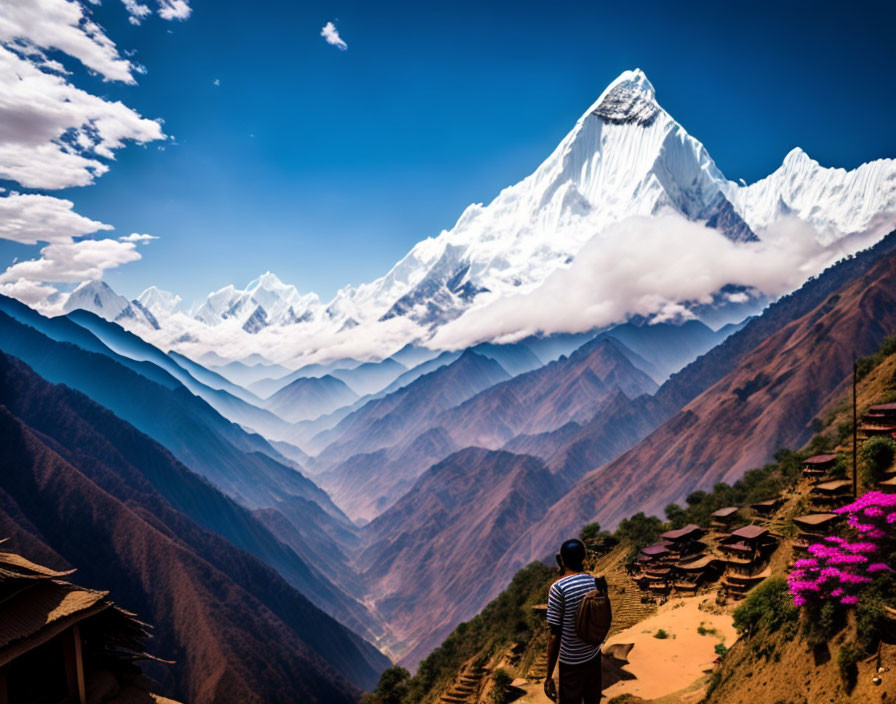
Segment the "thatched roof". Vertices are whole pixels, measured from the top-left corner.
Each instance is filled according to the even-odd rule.
[[[101,619],[102,632],[108,641],[137,655],[142,655],[142,641],[148,634],[148,627],[131,614],[117,607],[108,597],[108,592],[93,590],[77,586],[63,579],[74,571],[58,571],[36,564],[16,554],[0,552],[0,666],[45,643],[75,624],[96,618]]]

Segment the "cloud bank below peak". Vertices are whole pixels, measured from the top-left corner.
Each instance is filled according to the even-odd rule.
[[[733,242],[713,229],[673,214],[657,218],[633,217],[613,225],[587,243],[569,267],[556,270],[532,291],[499,299],[472,309],[440,328],[428,343],[440,349],[459,349],[488,339],[508,343],[531,335],[586,331],[618,323],[636,315],[658,320],[694,318],[693,306],[713,304],[719,291],[732,286],[771,300],[793,290],[837,261],[871,245],[893,227],[895,218],[886,218],[865,232],[824,245],[816,228],[794,217],[785,217],[760,232],[759,242]],[[741,291],[730,296],[731,302],[745,302],[750,295]]]

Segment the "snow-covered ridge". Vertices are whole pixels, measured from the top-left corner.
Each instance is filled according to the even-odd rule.
[[[255,333],[270,325],[282,325],[308,322],[314,318],[313,310],[319,307],[319,300],[316,294],[301,294],[295,286],[285,284],[273,273],[268,272],[249,283],[246,289],[240,290],[230,285],[210,294],[198,308],[191,312],[192,317],[209,326],[219,325],[226,320],[237,320],[247,333]]]
[[[212,293],[194,309],[183,313],[176,296],[150,288],[135,301],[160,321],[161,328],[154,341],[177,347],[181,342],[218,347],[245,338],[236,348],[252,348],[246,340],[286,330],[297,352],[366,339],[370,346],[397,348],[409,341],[425,341],[447,323],[468,312],[541,287],[551,274],[568,269],[588,243],[592,247],[610,227],[637,218],[677,217],[712,228],[734,243],[762,241],[782,219],[801,221],[813,229],[818,245],[841,253],[836,244],[852,236],[850,247],[870,244],[868,232],[896,227],[896,160],[886,159],[871,162],[851,171],[823,167],[799,149],[792,150],[773,174],[751,185],[740,186],[724,177],[704,146],[659,106],[653,86],[640,69],[621,73],[584,112],[558,146],[530,176],[500,192],[489,204],[470,204],[451,229],[419,242],[381,278],[363,285],[344,288],[326,305],[313,292],[304,294],[268,272],[240,290],[232,284]],[[88,297],[72,295],[70,305],[89,307]],[[823,266],[823,257],[816,253],[811,266]]]
[[[785,215],[795,216],[815,226],[827,241],[866,230],[878,216],[896,213],[896,162],[892,159],[881,159],[866,163],[851,171],[840,168],[825,168],[799,148],[794,148],[785,158],[781,166],[769,176],[751,185],[733,189],[729,197],[753,228],[763,229]]]

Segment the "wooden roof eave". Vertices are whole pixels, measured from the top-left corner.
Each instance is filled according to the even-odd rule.
[[[72,626],[111,607],[110,602],[101,601],[91,607],[59,619],[49,624],[35,633],[12,642],[0,650],[0,668],[16,658],[33,649],[48,642]]]

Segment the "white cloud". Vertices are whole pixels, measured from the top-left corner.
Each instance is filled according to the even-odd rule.
[[[159,121],[147,119],[119,101],[106,100],[74,86],[67,77],[71,75],[61,61],[49,58],[45,52],[56,51],[75,59],[104,80],[135,84],[135,75],[145,73],[145,69],[131,59],[132,52],[121,53],[102,28],[93,21],[85,3],[68,0],[6,0],[0,3],[0,178],[16,181],[27,188],[54,189],[88,185],[107,171],[116,151],[131,142],[144,143],[166,139]],[[56,292],[46,281],[69,282],[100,278],[105,270],[140,259],[136,246],[156,238],[150,235],[135,233],[119,239],[73,241],[77,238],[112,226],[75,214],[71,201],[45,196],[13,193],[0,198],[0,237],[27,244],[47,242],[37,259],[15,262],[0,275],[0,290],[29,303],[49,300]],[[184,0],[157,0],[158,14],[166,20],[185,19],[190,15],[190,4]],[[149,6],[140,0],[122,0],[132,22],[138,24],[151,13]]]
[[[149,6],[141,3],[136,0],[122,0],[122,1],[130,16],[129,19],[130,23],[136,25],[140,25],[143,19],[151,13]]]
[[[51,189],[88,185],[108,170],[108,165],[100,159],[114,159],[114,151],[124,146],[127,141],[142,143],[163,139],[164,135],[159,122],[144,118],[120,102],[110,102],[74,87],[62,77],[42,71],[30,62],[0,45],[0,177],[17,181],[26,187]]]
[[[72,210],[74,204],[70,201],[43,195],[34,195],[14,193],[0,198],[0,238],[14,241],[25,244],[34,244],[38,242],[59,243],[71,242],[73,237],[79,237],[101,230],[111,230],[112,226],[81,216]]]
[[[328,44],[335,46],[341,50],[347,50],[347,44],[340,36],[333,22],[328,21],[322,29],[320,33]]]
[[[213,85],[217,87],[221,85],[220,79],[217,79],[217,78],[212,81]]]
[[[25,279],[20,279],[13,281],[0,283],[0,294],[14,298],[28,305],[38,307],[46,303],[49,298],[58,292],[56,288],[43,284]]]
[[[819,234],[810,225],[795,219],[785,219],[759,234],[762,242],[734,243],[714,230],[673,215],[660,218],[633,217],[611,226],[588,242],[568,268],[555,271],[537,288],[525,294],[509,296],[476,307],[441,328],[428,344],[437,348],[456,349],[484,340],[514,341],[535,333],[580,332],[624,321],[632,315],[655,316],[660,320],[688,317],[687,303],[712,303],[713,295],[727,284],[751,288],[773,298],[795,289],[841,257],[864,248],[880,238],[881,232],[873,231],[826,246],[818,241]]]
[[[148,242],[152,240],[158,239],[159,237],[148,234],[131,233],[130,235],[119,237],[118,240],[123,242],[142,243]]]
[[[165,20],[186,20],[191,14],[191,8],[189,4],[186,0],[158,0],[159,8],[158,14]]]
[[[21,42],[27,47],[36,47],[44,49],[56,49],[77,59],[85,66],[99,74],[105,79],[133,83],[134,64],[120,55],[115,45],[98,25],[91,20],[79,3],[72,0],[5,0],[0,7],[0,43]],[[1,74],[8,80],[15,77],[7,75],[8,68],[4,67]]]
[[[113,239],[101,239],[62,244],[51,244],[41,249],[39,258],[19,262],[13,265],[0,275],[0,284],[14,284],[23,285],[21,281],[32,282],[77,282],[88,280],[100,279],[106,269],[114,268],[127,263],[139,260],[141,256],[133,242],[123,242]]]

